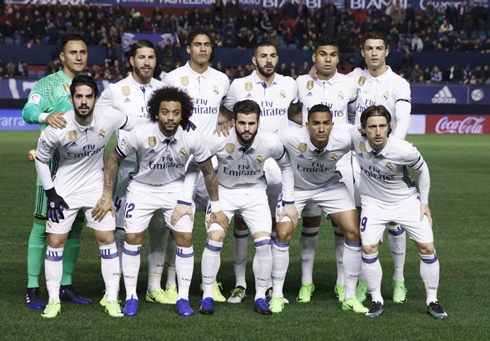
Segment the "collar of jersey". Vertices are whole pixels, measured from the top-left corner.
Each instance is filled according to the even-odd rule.
[[[91,123],[85,126],[81,125],[76,121],[74,109],[70,110],[71,116],[75,125],[77,126],[80,132],[84,132],[95,126],[96,122],[97,110],[98,112],[100,107],[95,106],[93,113],[93,117]]]
[[[206,79],[210,74],[210,67],[208,66],[207,70],[203,73],[201,74],[194,71],[190,66],[189,61],[185,64],[185,67],[190,74],[196,78],[201,77],[205,78]]]
[[[71,84],[71,83],[73,79],[64,74],[63,69],[63,68],[58,71],[58,72],[61,77]]]
[[[377,77],[372,77],[368,70],[367,73],[367,78],[369,82],[377,81],[378,83],[382,82],[388,78],[393,72],[391,69],[391,67],[387,65],[387,71],[381,75]]]
[[[158,123],[156,123],[155,126],[155,130],[159,140],[162,142],[164,142],[168,137],[163,134],[160,130],[158,126]],[[173,140],[179,140],[182,130],[182,129],[179,123],[178,129],[173,137]]]
[[[392,142],[392,136],[391,134],[388,138],[387,144],[385,146],[377,155],[381,155],[386,156],[391,146]],[[365,139],[366,151],[369,152],[374,152],[374,150],[369,143],[366,137]]]
[[[241,147],[243,147],[238,141],[235,129],[233,129],[230,131],[230,135],[238,148],[236,148],[237,150]],[[257,135],[255,136],[254,141],[250,147],[246,150],[254,150],[257,148],[258,142],[258,138],[257,138],[260,133],[260,127]]]
[[[152,84],[153,79],[147,84],[141,84],[135,81],[135,79],[133,77],[133,73],[131,73],[129,77],[128,77],[130,81],[131,85],[138,89],[140,89],[142,85],[144,87],[148,87],[152,88]]]
[[[257,75],[256,71],[254,70],[252,74],[252,77],[255,84],[260,84],[264,82],[264,81],[260,79]],[[277,84],[276,79],[278,75],[277,72],[276,74],[275,72],[273,82],[272,80],[271,84]]]
[[[338,78],[338,72],[336,69],[335,74],[331,79],[330,79],[326,81],[318,79],[316,81],[317,84],[322,85],[325,83],[328,83],[332,85],[335,83]]]

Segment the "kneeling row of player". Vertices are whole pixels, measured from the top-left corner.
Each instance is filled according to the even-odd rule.
[[[36,155],[36,169],[48,197],[48,246],[45,263],[49,302],[42,316],[48,318],[57,316],[61,310],[59,299],[63,249],[70,228],[79,210],[84,211],[88,226],[92,228],[100,248],[103,276],[106,287],[106,312],[113,317],[137,315],[138,308],[136,286],[140,263],[140,251],[144,233],[154,213],[163,213],[166,225],[172,230],[176,245],[176,269],[178,280],[177,312],[184,316],[193,315],[188,298],[194,263],[192,236],[194,206],[192,199],[200,168],[210,197],[206,216],[208,238],[202,259],[203,298],[199,312],[211,315],[214,311],[213,288],[220,265],[220,253],[231,216],[238,213],[244,219],[254,238],[256,250],[253,266],[256,287],[255,310],[264,315],[281,312],[284,308],[282,290],[289,262],[289,242],[300,213],[307,206],[321,208],[344,233],[345,296],[341,308],[376,317],[383,313],[383,300],[380,293],[381,267],[377,257],[377,247],[386,224],[394,221],[403,225],[417,244],[421,255],[421,273],[426,287],[428,312],[438,319],[447,316],[437,303],[439,265],[434,248],[428,199],[430,182],[428,169],[417,149],[407,142],[390,135],[391,116],[383,106],[371,106],[361,116],[361,129],[334,129],[330,112],[327,106],[317,105],[310,109],[307,126],[290,128],[278,136],[260,129],[260,108],[255,102],[247,100],[236,103],[233,112],[235,126],[228,136],[215,135],[206,142],[189,119],[193,108],[193,101],[184,91],[170,87],[157,90],[148,103],[152,123],[141,123],[110,107],[95,107],[98,91],[96,83],[88,76],[78,76],[72,81],[71,91],[74,110],[66,113],[67,127],[61,131],[49,127],[41,134]],[[126,303],[122,311],[117,300],[119,277],[119,257],[114,240],[115,221],[112,193],[118,165],[123,159],[137,153],[140,171],[132,177],[127,196],[124,225],[127,233],[122,256],[122,268],[126,290]],[[341,177],[335,166],[338,160],[354,149],[361,168],[360,193],[363,207],[360,232],[354,201],[340,181]],[[271,248],[271,222],[266,192],[265,164],[274,160],[281,169],[282,181],[282,194],[277,207],[277,236]],[[361,264],[373,301],[371,309],[365,308],[355,295]],[[102,153],[110,137],[117,128],[132,131],[120,140],[104,166]],[[408,175],[406,166],[413,168],[419,174],[420,196],[413,180]],[[271,280],[273,288],[272,300],[266,304],[265,294]],[[214,173],[211,156],[217,156],[218,172]],[[46,163],[53,157],[54,163],[51,174]]]

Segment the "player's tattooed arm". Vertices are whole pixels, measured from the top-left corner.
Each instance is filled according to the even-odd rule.
[[[101,197],[92,211],[92,216],[95,220],[100,222],[105,216],[108,211],[111,211],[113,216],[115,216],[115,209],[112,200],[112,196],[115,178],[120,164],[123,159],[116,154],[115,150],[113,150],[107,159],[104,169],[104,184],[103,193]]]

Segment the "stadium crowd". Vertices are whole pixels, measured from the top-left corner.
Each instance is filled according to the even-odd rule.
[[[398,70],[410,83],[425,83],[488,84],[490,74],[488,65],[455,65],[445,68],[422,69],[413,63],[412,52],[431,51],[449,52],[454,51],[490,53],[490,24],[488,20],[488,10],[483,5],[465,1],[458,6],[451,2],[446,8],[441,4],[436,9],[430,0],[424,12],[415,12],[410,3],[405,10],[398,1],[391,1],[384,11],[373,8],[366,11],[337,8],[332,1],[320,10],[310,9],[300,0],[298,5],[288,0],[282,10],[251,10],[230,1],[225,7],[218,0],[213,8],[185,10],[181,15],[166,13],[164,9],[156,7],[151,16],[143,16],[134,9],[128,10],[120,5],[114,8],[100,5],[31,5],[23,6],[7,4],[0,15],[0,44],[12,45],[21,44],[59,44],[63,34],[80,33],[90,46],[107,46],[107,58],[104,65],[93,64],[88,71],[95,79],[118,81],[132,70],[128,60],[124,64],[118,61],[115,47],[122,44],[121,34],[125,32],[154,33],[176,33],[176,42],[157,45],[158,70],[167,73],[181,65],[182,50],[191,29],[203,26],[211,32],[214,48],[250,49],[258,42],[265,40],[271,41],[276,48],[312,50],[318,37],[336,35],[342,52],[347,53],[357,51],[363,34],[370,31],[379,31],[386,34],[391,51],[405,51],[402,70]],[[5,64],[0,61],[0,78],[29,78],[27,63],[20,61],[16,64],[12,62]],[[224,69],[219,61],[214,66],[228,75],[230,80],[250,74],[254,70],[252,65],[239,66]],[[280,65],[279,73],[296,77],[306,73],[310,66],[307,61],[302,65]],[[53,73],[60,68],[59,62],[54,61],[47,66],[46,74]]]

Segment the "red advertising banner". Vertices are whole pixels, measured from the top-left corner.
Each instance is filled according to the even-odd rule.
[[[490,116],[452,116],[430,115],[426,115],[426,134],[490,134]]]

